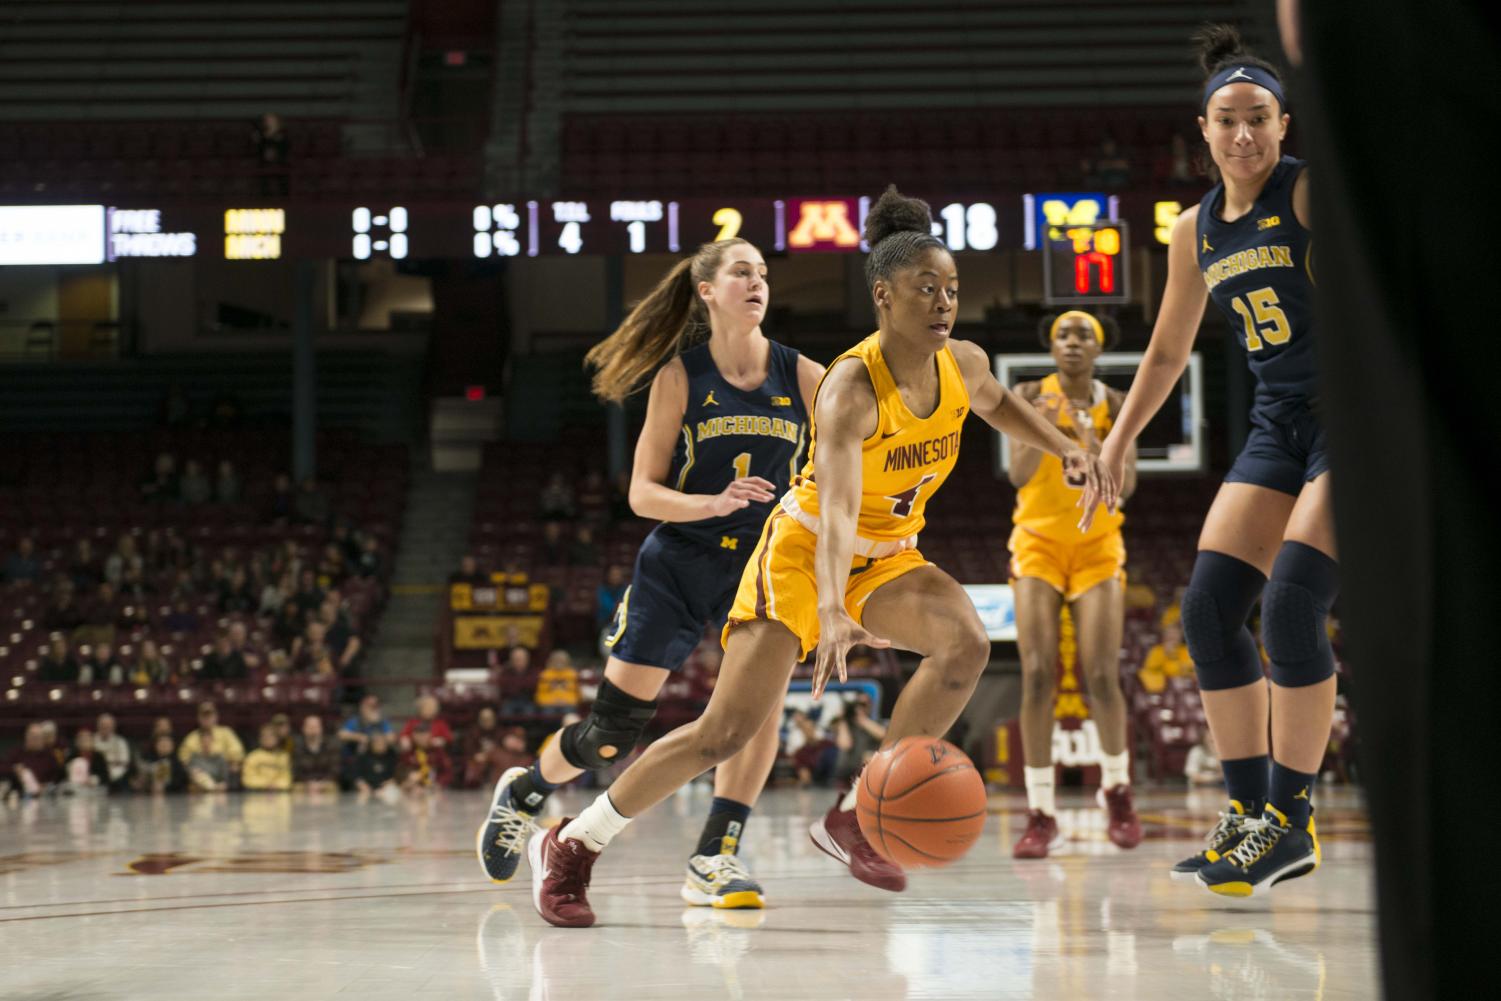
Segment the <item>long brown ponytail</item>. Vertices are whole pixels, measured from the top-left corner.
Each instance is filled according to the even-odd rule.
[[[682,349],[687,339],[706,325],[705,306],[697,291],[697,283],[713,281],[726,249],[748,241],[735,238],[703,244],[692,257],[679,261],[633,309],[617,329],[587,352],[585,365],[594,369],[592,390],[601,401],[621,402],[641,387],[653,372]]]

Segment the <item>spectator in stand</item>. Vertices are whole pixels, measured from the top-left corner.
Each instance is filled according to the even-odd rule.
[[[397,744],[399,751],[408,752],[413,745],[411,736],[419,728],[427,728],[433,746],[446,749],[454,743],[454,735],[449,724],[439,716],[440,708],[439,700],[433,694],[423,694],[416,699],[415,704],[416,715],[408,719],[398,737]]]
[[[278,747],[290,755],[294,749],[294,742],[291,731],[291,719],[286,713],[278,712],[272,716],[267,725],[271,726],[277,735]]]
[[[475,586],[487,586],[491,583],[490,576],[480,570],[476,557],[471,554],[466,554],[461,559],[459,568],[448,576],[448,584],[467,584]]]
[[[1185,765],[1185,776],[1190,786],[1217,786],[1223,784],[1223,775],[1215,744],[1209,727],[1205,726],[1202,730],[1200,742],[1190,749]]]
[[[523,727],[513,726],[501,730],[499,740],[486,736],[481,742],[480,749],[466,761],[465,785],[471,787],[492,788],[507,769],[514,767],[529,767],[536,757],[527,752],[525,733]]]
[[[1159,182],[1174,185],[1192,184],[1197,182],[1187,140],[1182,134],[1175,134],[1171,137],[1169,152],[1158,160],[1154,173]]]
[[[36,558],[34,541],[29,536],[23,536],[17,540],[16,550],[9,555],[0,569],[0,578],[9,584],[32,583],[39,579],[42,571],[41,562]]]
[[[129,534],[122,534],[117,541],[116,547],[107,558],[104,565],[104,578],[117,588],[125,578],[128,571],[133,568],[141,571],[145,569],[144,560],[139,552],[134,538]]]
[[[198,678],[205,681],[214,680],[224,681],[243,680],[249,677],[249,668],[242,654],[235,650],[227,632],[221,632],[215,636],[213,650],[203,658]]]
[[[1130,181],[1130,164],[1120,151],[1114,139],[1107,136],[1102,139],[1097,155],[1092,161],[1086,160],[1083,165],[1087,185],[1108,190],[1116,190],[1126,187]]]
[[[32,723],[26,727],[22,745],[9,758],[0,777],[6,787],[6,799],[18,795],[25,798],[33,798],[53,788],[63,777],[63,769],[48,739],[42,723]]]
[[[79,642],[113,641],[120,609],[113,586],[107,582],[99,584],[92,597],[84,606],[83,621],[80,627],[75,633],[75,639]]]
[[[886,735],[886,727],[871,717],[871,704],[869,696],[859,692],[854,698],[847,702],[844,713],[836,720],[832,729],[834,742],[839,752],[835,776],[841,783],[851,783],[857,779],[864,766],[879,748]]]
[[[447,787],[451,783],[452,775],[451,761],[445,748],[436,744],[431,726],[420,722],[410,733],[411,747],[402,755],[399,767],[399,775],[402,788],[407,791],[428,790]]]
[[[59,633],[53,635],[49,641],[48,648],[38,667],[39,680],[49,683],[74,683],[80,680],[80,667],[71,650],[69,642],[65,636]]]
[[[72,751],[65,766],[65,779],[64,792],[75,794],[90,792],[107,792],[109,787],[109,768],[104,756],[97,751],[93,733],[85,728],[76,732]]]
[[[292,756],[293,780],[296,787],[315,792],[330,792],[337,791],[340,771],[340,752],[334,741],[325,736],[322,718],[310,713],[303,721],[301,732],[296,739]]]
[[[156,734],[148,740],[146,748],[142,753],[134,785],[138,791],[156,794],[185,792],[188,784],[187,771],[176,753],[175,742],[170,732]]]
[[[142,641],[139,654],[130,676],[130,683],[141,686],[170,684],[174,679],[175,673],[168,661],[162,654],[155,640],[148,638]]]
[[[154,740],[161,736],[166,736],[175,738],[174,728],[170,717],[164,716],[154,718],[151,733],[151,739]]]
[[[92,650],[80,666],[78,679],[80,683],[88,685],[103,685],[116,686],[124,684],[126,680],[126,671],[109,640],[99,640],[94,643]]]
[[[569,548],[568,555],[568,563],[573,566],[597,566],[601,558],[599,550],[595,543],[593,530],[588,524],[581,524],[576,528],[574,538]]]
[[[299,573],[297,590],[292,599],[304,616],[318,611],[326,596],[324,590],[319,586],[315,569],[310,566],[304,566]]]
[[[76,596],[76,587],[70,579],[60,576],[55,583],[49,603],[41,615],[41,624],[49,631],[70,632],[84,623],[84,610]]]
[[[293,504],[293,519],[299,523],[327,527],[331,518],[331,503],[326,493],[320,487],[315,477],[309,476],[302,480]]]
[[[550,476],[539,497],[539,510],[541,519],[550,521],[574,519],[576,511],[574,493],[573,489],[562,472],[555,471]]]
[[[74,551],[69,563],[67,573],[79,592],[88,594],[104,580],[103,563],[94,550],[91,541],[87,538],[80,538],[75,544]]]
[[[567,651],[560,648],[551,652],[539,677],[535,691],[535,703],[541,711],[549,713],[565,713],[578,709],[580,695],[578,674]]]
[[[499,746],[503,732],[499,726],[497,715],[493,707],[486,706],[479,709],[474,726],[462,734],[459,740],[457,764],[462,766],[461,779],[463,788],[474,788],[481,784],[481,776],[488,774],[488,765],[484,762],[489,751]]]
[[[808,714],[801,710],[794,710],[791,715],[791,725],[787,741],[787,750],[792,756],[799,786],[828,785],[834,776],[839,754],[837,746]]]
[[[162,620],[163,626],[170,632],[176,634],[187,634],[196,633],[201,625],[201,618],[187,596],[180,596],[175,599],[171,610]]]
[[[546,566],[562,566],[567,563],[569,547],[563,536],[561,525],[556,521],[544,523],[540,547],[537,554],[541,563]]]
[[[346,518],[340,517],[335,520],[331,539],[331,543],[337,547],[342,556],[345,565],[350,566],[358,561],[361,551],[361,541],[357,532],[354,527]]]
[[[511,648],[497,680],[501,704],[501,713],[506,716],[533,715],[537,710],[533,697],[538,676],[532,671],[530,650],[522,645]]]
[[[238,472],[232,461],[226,459],[219,462],[214,483],[214,497],[218,503],[227,505],[239,503],[243,494],[243,486]]]
[[[272,722],[262,726],[259,732],[259,746],[245,757],[242,773],[242,788],[252,791],[290,791],[293,783],[293,776],[291,755],[284,746],[277,727]]]
[[[272,491],[267,501],[265,521],[275,524],[286,524],[293,518],[297,494],[293,490],[290,476],[282,471],[274,477]]]
[[[259,598],[249,580],[246,571],[243,567],[235,567],[220,584],[218,601],[220,612],[228,614],[238,613],[249,614],[254,613],[259,608]]]
[[[118,589],[121,606],[121,616],[116,620],[119,627],[129,629],[149,624],[149,605],[156,588],[145,575],[142,568],[137,567],[125,570]]]
[[[376,732],[370,736],[368,743],[353,758],[351,767],[352,785],[363,795],[378,792],[395,781],[398,763],[398,758],[388,733]]]
[[[199,461],[188,459],[185,464],[184,470],[179,482],[179,498],[183,503],[194,506],[208,503],[213,498],[213,485]]]
[[[1167,687],[1169,679],[1180,677],[1194,677],[1195,671],[1191,656],[1183,642],[1181,623],[1175,622],[1162,628],[1161,641],[1150,649],[1137,676],[1144,690],[1150,693],[1160,693]]]
[[[289,572],[283,571],[274,583],[267,583],[261,594],[258,609],[258,616],[265,618],[279,618],[283,607],[292,600],[296,590],[294,576]]]
[[[324,626],[325,642],[332,652],[342,671],[350,671],[362,650],[362,643],[355,631],[354,624],[345,610],[338,592],[328,592],[317,613],[317,621]]]
[[[245,754],[243,745],[232,729],[219,725],[216,706],[211,702],[203,702],[197,710],[198,726],[184,738],[178,750],[178,755],[188,773],[190,788],[194,791],[224,791],[237,779]]]
[[[382,571],[384,563],[380,548],[380,543],[377,537],[369,533],[362,535],[360,542],[360,554],[356,564],[356,570],[361,577],[369,578],[378,576]]]
[[[130,744],[118,732],[115,718],[110,713],[103,713],[97,717],[94,735],[94,747],[104,758],[107,768],[107,785],[112,792],[124,791],[130,784],[133,770],[134,758]]]
[[[141,483],[140,490],[143,499],[160,503],[178,500],[179,489],[175,458],[169,453],[163,452],[157,456],[152,470],[145,480]]]
[[[277,617],[272,626],[273,661],[279,656],[285,660],[289,660],[303,633],[306,622],[300,607],[295,600],[289,600],[283,604]]]
[[[599,586],[596,593],[595,631],[603,631],[611,624],[629,583],[623,566],[616,564],[608,568],[603,582]]]
[[[317,576],[321,583],[330,588],[335,588],[345,580],[349,574],[345,558],[339,546],[333,543],[328,543],[323,549],[317,565]]]
[[[230,643],[231,649],[242,658],[248,669],[253,670],[259,668],[264,658],[258,648],[252,643],[246,623],[237,621],[230,623],[226,630]]]
[[[369,693],[361,699],[356,713],[346,720],[339,732],[339,738],[343,747],[346,763],[351,762],[356,754],[369,746],[371,738],[377,735],[383,735],[388,742],[394,740],[394,731],[390,724],[383,716],[379,697]]]

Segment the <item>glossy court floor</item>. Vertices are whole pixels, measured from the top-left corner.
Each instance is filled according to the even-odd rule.
[[[763,912],[719,912],[685,907],[678,899],[681,867],[710,794],[696,785],[627,829],[596,868],[592,898],[601,921],[593,930],[553,930],[531,909],[527,871],[508,887],[484,882],[473,856],[473,831],[485,800],[471,792],[392,801],[267,795],[43,801],[0,810],[0,999],[25,999],[407,999],[853,999],[1056,998],[1313,999],[1378,997],[1370,843],[1358,795],[1326,789],[1317,798],[1326,859],[1320,872],[1253,901],[1230,902],[1168,880],[1166,866],[1196,847],[1219,801],[1178,791],[1138,792],[1148,838],[1135,852],[1121,852],[1105,841],[1102,816],[1083,795],[1064,797],[1059,814],[1070,844],[1046,862],[1014,862],[1008,851],[1025,818],[1020,796],[996,795],[983,841],[950,869],[915,873],[905,894],[888,894],[857,883],[807,841],[806,824],[831,801],[825,792],[768,792],[747,830],[746,854],[769,895]],[[554,806],[574,811],[586,794],[566,794]]]

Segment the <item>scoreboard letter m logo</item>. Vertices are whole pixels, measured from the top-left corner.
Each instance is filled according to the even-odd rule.
[[[790,246],[801,248],[811,247],[820,244],[833,244],[840,247],[857,247],[860,242],[860,235],[848,216],[848,204],[841,201],[804,201],[800,207],[800,216],[796,226],[788,235],[787,239]]]

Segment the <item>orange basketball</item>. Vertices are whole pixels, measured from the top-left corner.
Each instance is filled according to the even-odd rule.
[[[941,739],[926,737],[907,737],[875,755],[863,772],[857,792],[857,819],[867,840],[883,857],[905,868],[944,866],[962,857],[977,840],[983,828],[987,811],[987,796],[983,780],[969,758],[960,749]]]

